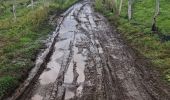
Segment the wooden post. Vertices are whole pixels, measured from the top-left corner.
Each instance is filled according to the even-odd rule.
[[[16,0],[13,0],[13,11],[14,21],[15,23],[17,18],[16,17]]]
[[[128,19],[131,20],[132,16],[132,0],[128,0]]]
[[[156,0],[155,14],[153,18],[152,25],[152,30],[153,32],[157,32],[158,30],[157,26],[156,25],[156,19],[160,12],[160,0]]]
[[[118,15],[119,14],[120,16],[122,7],[123,1],[123,0],[120,0],[119,11]]]

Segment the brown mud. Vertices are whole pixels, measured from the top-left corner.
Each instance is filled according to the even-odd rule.
[[[5,100],[170,100],[170,88],[160,82],[156,75],[154,71],[149,68],[149,63],[143,57],[139,57],[136,52],[127,45],[122,39],[119,33],[112,29],[105,18],[99,14],[94,12],[92,7],[92,3],[88,0],[84,0],[74,5],[70,8],[62,15],[58,21],[58,25],[55,32],[53,34],[49,39],[47,46],[48,47],[43,53],[39,55],[37,59],[35,68],[31,71],[29,76],[27,80],[16,91],[13,95]]]

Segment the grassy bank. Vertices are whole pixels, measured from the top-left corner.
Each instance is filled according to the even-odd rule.
[[[127,11],[128,7],[127,2],[129,0],[125,0],[123,3],[122,10],[120,16],[116,16],[114,12],[108,7],[110,3],[105,3],[104,4],[102,0],[96,0],[95,5],[96,10],[100,12],[106,16],[111,23],[111,24],[116,26],[118,30],[124,37],[129,43],[130,45],[136,49],[145,56],[145,57],[150,59],[154,66],[152,67],[158,70],[162,73],[162,79],[169,83],[170,83],[170,41],[168,41],[157,34],[155,34],[151,31],[152,19],[154,15],[155,10],[155,0],[136,0],[132,8],[133,9],[132,20],[128,21]],[[157,19],[157,23],[158,29],[160,34],[166,38],[170,35],[170,8],[168,7],[170,2],[169,0],[160,0],[160,13]],[[110,0],[104,0],[110,2],[112,1]]]
[[[27,75],[28,71],[34,66],[34,63],[38,50],[43,47],[41,40],[44,40],[51,31],[55,28],[48,22],[50,15],[54,14],[54,15],[65,10],[66,9],[78,0],[67,0],[63,1],[59,0],[37,0],[34,2],[34,6],[33,10],[32,7],[28,5],[30,4],[30,0],[16,0],[16,15],[17,17],[15,22],[13,18],[12,8],[13,2],[10,0],[0,0],[0,98],[18,86],[23,80]]]

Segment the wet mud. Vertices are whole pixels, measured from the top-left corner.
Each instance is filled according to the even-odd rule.
[[[88,0],[84,0],[74,5],[65,12],[58,21],[58,25],[56,30],[50,38],[47,47],[48,47],[37,59],[36,66],[30,74],[22,89],[18,90],[13,96],[6,100],[170,100],[170,95],[169,88],[161,83],[156,77],[153,71],[148,68],[148,62],[142,59],[145,58],[139,58],[135,51],[128,46],[124,42],[119,34],[114,30],[110,26],[105,18],[99,14],[94,12],[92,7],[92,3]],[[37,69],[40,70],[37,73]]]

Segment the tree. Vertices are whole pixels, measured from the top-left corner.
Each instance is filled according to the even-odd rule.
[[[158,31],[158,29],[156,25],[156,19],[160,12],[160,0],[156,0],[155,14],[154,15],[152,25],[152,31],[154,32]]]

